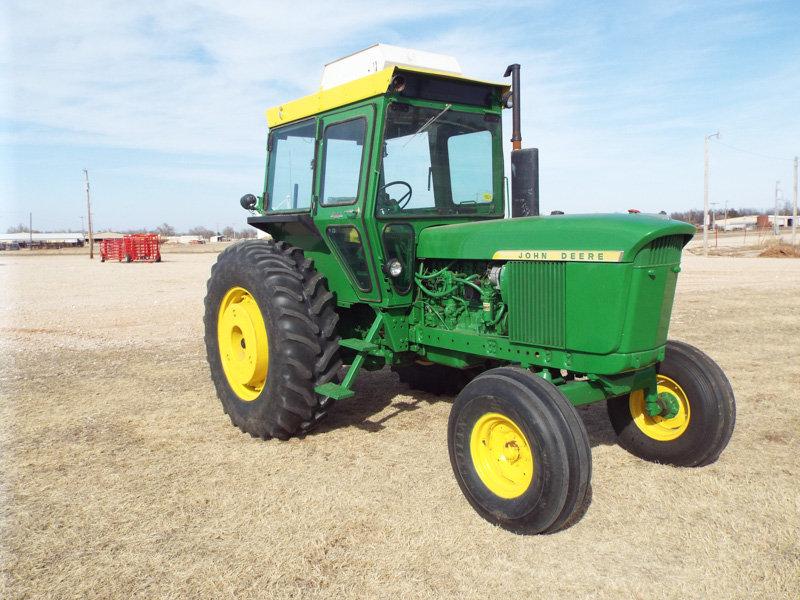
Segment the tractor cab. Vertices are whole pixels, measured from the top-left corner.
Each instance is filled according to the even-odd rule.
[[[267,171],[263,195],[249,207],[261,214],[248,218],[250,224],[314,254],[314,260],[323,265],[341,260],[347,267],[347,280],[334,278],[329,282],[339,301],[402,304],[410,302],[410,275],[414,267],[414,247],[421,232],[428,227],[478,220],[503,219],[506,209],[501,111],[510,91],[509,85],[464,77],[456,60],[447,56],[379,45],[325,65],[320,91],[267,110],[269,127]],[[382,285],[383,272],[399,260],[401,273],[386,286]]]

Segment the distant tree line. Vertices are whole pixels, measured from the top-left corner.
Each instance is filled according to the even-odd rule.
[[[252,238],[256,237],[256,231],[252,228],[244,228],[237,231],[232,226],[227,226],[220,232],[216,232],[204,226],[199,226],[193,227],[184,233],[178,231],[171,225],[167,223],[163,223],[154,229],[142,228],[129,229],[120,231],[120,233],[130,234],[145,233],[157,233],[163,237],[182,235],[193,235],[200,236],[206,239],[216,235],[221,235],[231,239]],[[13,226],[7,228],[6,233],[30,233],[28,225],[20,224]],[[81,233],[81,231],[69,229],[58,229],[50,232],[55,233]],[[41,230],[33,229],[31,233],[41,233]],[[94,231],[101,231],[101,229],[97,229]]]
[[[190,228],[184,235],[192,235],[199,236],[206,239],[216,235],[221,235],[230,238],[252,238],[256,237],[256,231],[252,228],[244,228],[237,231],[232,226],[227,226],[220,231],[215,231],[205,226],[198,226]],[[156,228],[156,233],[158,233],[163,237],[182,235],[184,234],[177,232],[175,228],[167,223],[163,223]]]
[[[36,229],[31,230],[28,226],[20,223],[18,225],[7,228],[6,233],[10,234],[19,233],[30,233],[28,232],[36,233],[40,233],[40,231]]]

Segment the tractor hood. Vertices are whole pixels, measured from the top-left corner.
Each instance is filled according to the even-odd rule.
[[[660,237],[678,235],[684,237],[683,243],[687,243],[696,232],[695,227],[684,222],[639,213],[629,214],[554,215],[485,221],[430,227],[420,232],[417,253],[418,258],[490,260],[552,260],[610,262],[632,262],[637,252],[650,241]]]

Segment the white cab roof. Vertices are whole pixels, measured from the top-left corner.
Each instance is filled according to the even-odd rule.
[[[338,59],[325,65],[322,76],[321,89],[326,90],[382,70],[388,67],[395,66],[427,69],[459,75],[463,74],[458,61],[453,57],[447,55],[405,48],[384,44],[376,44],[363,50]]]

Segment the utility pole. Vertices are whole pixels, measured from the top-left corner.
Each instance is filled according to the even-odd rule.
[[[88,174],[88,169],[83,170],[85,177],[86,190],[87,202],[87,214],[89,240],[90,254],[90,259],[93,259],[94,255],[93,239],[92,218],[91,206],[90,197],[90,190]]]
[[[712,137],[716,137],[719,139],[720,134],[717,131],[716,133],[705,136],[704,145],[704,206],[703,229],[703,252],[707,257],[708,251],[708,236],[709,214],[709,141]]]
[[[792,227],[791,242],[793,246],[796,245],[796,239],[798,204],[798,158],[796,155],[793,162],[793,199],[792,222]]]
[[[32,212],[29,212],[29,250],[33,250],[32,225]]]
[[[778,216],[779,208],[779,197],[780,181],[776,181],[775,190],[775,206],[773,222],[773,234],[777,237],[779,234]]]

